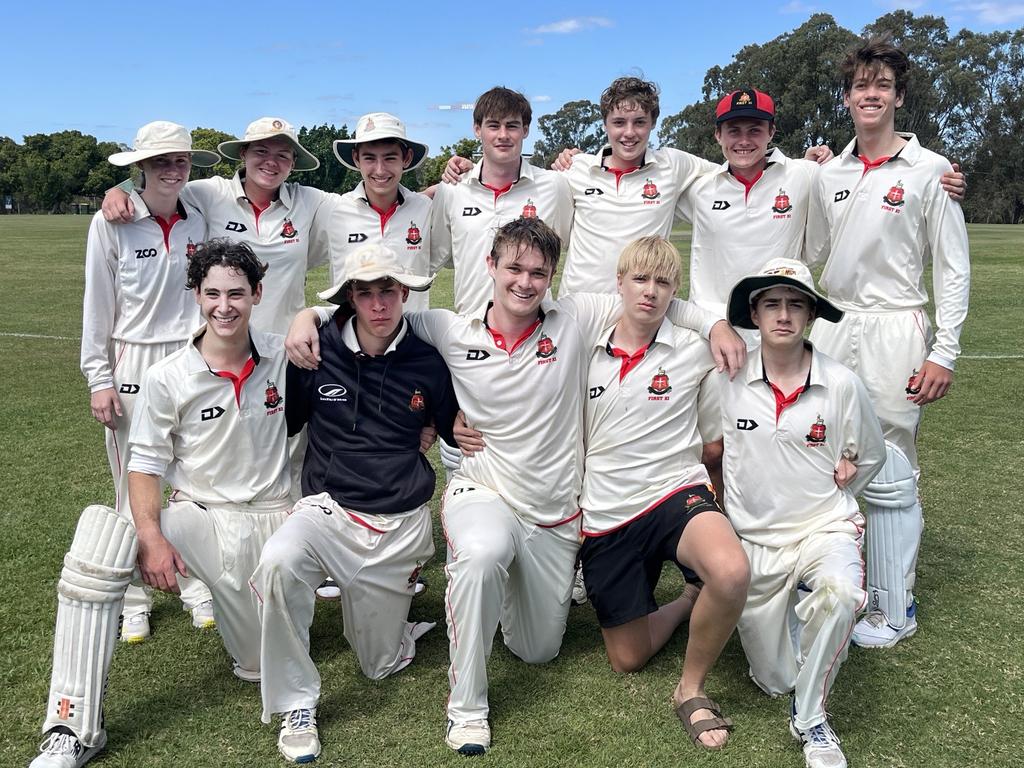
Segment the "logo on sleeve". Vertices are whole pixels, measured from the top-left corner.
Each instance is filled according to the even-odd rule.
[[[805,437],[808,447],[817,447],[823,445],[826,441],[826,425],[819,413],[816,420],[811,426],[809,432]]]
[[[522,212],[522,218],[526,219],[533,218],[537,218],[537,211],[536,207],[532,201],[532,199],[528,199],[527,203],[524,206]]]
[[[425,399],[421,389],[416,388],[412,394],[409,405],[410,410],[416,412],[422,412],[425,408]]]
[[[648,387],[648,391],[652,395],[647,399],[652,400],[668,400],[667,394],[672,390],[669,381],[669,377],[663,368],[659,368],[658,372],[652,377],[651,385]]]
[[[280,236],[281,238],[293,238],[297,235],[297,231],[294,227],[290,219],[285,219]]]
[[[558,359],[554,356],[557,351],[554,341],[548,336],[543,331],[537,345],[537,350],[535,354],[538,359],[538,364],[543,364],[556,361]]]
[[[229,221],[225,228],[226,231],[235,232],[243,232],[247,231],[247,227],[243,224],[239,222]]]
[[[421,232],[415,222],[410,222],[410,226],[407,232],[406,242],[410,245],[419,245],[422,241]]]
[[[649,178],[647,178],[643,187],[641,197],[645,200],[655,200],[660,197],[660,193],[657,188],[656,184]]]
[[[278,412],[279,406],[283,403],[283,399],[280,395],[275,383],[273,380],[268,379],[265,394],[265,402],[264,404],[267,409],[267,415]]]
[[[783,218],[782,214],[786,214],[792,210],[792,205],[789,197],[785,190],[780,187],[778,194],[776,195],[772,209],[773,213],[777,214],[776,218]],[[788,218],[792,217],[784,217]]]

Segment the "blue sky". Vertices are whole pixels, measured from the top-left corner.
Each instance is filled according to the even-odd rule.
[[[800,25],[814,11],[830,12],[840,24],[855,31],[896,7],[945,17],[952,32],[964,27],[981,32],[1024,26],[1024,2],[914,1],[810,2],[787,0],[772,3],[735,0],[695,3],[653,0],[644,3],[574,2],[350,2],[233,3],[180,1],[173,3],[109,2],[105,0],[54,3],[15,1],[4,10],[3,76],[0,80],[0,133],[21,142],[25,135],[73,128],[106,140],[130,143],[139,125],[159,118],[241,134],[249,121],[263,115],[282,116],[297,126],[329,123],[354,127],[360,113],[380,110],[393,112],[406,121],[412,138],[429,143],[432,153],[472,132],[470,112],[439,110],[438,106],[471,103],[477,94],[498,83],[524,92],[534,103],[534,119],[576,98],[596,99],[614,77],[638,72],[662,86],[662,114],[671,114],[698,98],[705,71],[715,64],[725,65],[742,46],[769,40]]]

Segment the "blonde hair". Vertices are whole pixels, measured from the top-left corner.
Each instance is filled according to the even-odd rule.
[[[624,248],[618,260],[617,275],[621,277],[631,272],[668,279],[678,288],[681,268],[678,250],[670,241],[658,236],[645,236],[630,243]]]

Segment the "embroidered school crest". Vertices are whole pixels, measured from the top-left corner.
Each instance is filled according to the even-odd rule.
[[[406,242],[410,245],[419,245],[422,241],[421,232],[415,222],[410,222],[410,226],[407,232]]]
[[[283,402],[283,398],[280,395],[278,389],[273,381],[268,379],[267,382],[267,387],[265,391],[265,407],[269,410],[278,406]]]
[[[920,393],[920,386],[914,387],[914,381],[919,373],[917,369],[914,369],[912,374],[908,379],[907,385],[905,391],[907,395],[916,395]]]
[[[809,444],[821,444],[825,442],[826,436],[826,426],[822,418],[819,413],[817,420],[811,426],[808,434],[805,438]]]
[[[736,99],[735,106],[746,106],[751,104],[751,98],[748,92],[742,92]]]
[[[533,204],[532,199],[528,199],[527,203],[524,206],[522,212],[522,218],[527,219],[533,218],[537,218],[537,210],[535,205]]]
[[[780,188],[778,193],[775,198],[772,210],[774,213],[781,214],[789,212],[792,208],[789,196],[784,190]]]
[[[190,237],[186,246],[186,256],[191,257],[195,255],[197,247]]]
[[[685,503],[685,507],[688,509],[704,501],[704,498],[698,494],[694,493],[687,497]]]
[[[537,345],[536,357],[543,359],[549,358],[558,350],[552,339],[542,332],[542,334]]]
[[[672,389],[669,383],[669,378],[664,369],[659,368],[658,372],[653,376],[651,384],[648,388],[649,393],[660,395],[667,394]]]
[[[283,128],[283,124],[281,120],[275,119],[272,123],[272,128],[275,130],[279,130]]]
[[[417,412],[425,410],[425,399],[423,394],[419,388],[413,390],[414,391],[410,399],[409,407],[411,411]]]
[[[283,226],[280,236],[284,238],[291,238],[296,236],[297,232],[292,223],[290,219],[286,219]]]
[[[642,193],[642,198],[648,200],[653,200],[660,197],[660,193],[652,180],[648,178],[645,182]]]
[[[887,194],[883,198],[883,202],[894,207],[900,207],[905,204],[904,195],[904,188],[901,181],[898,181],[896,185],[892,186]]]

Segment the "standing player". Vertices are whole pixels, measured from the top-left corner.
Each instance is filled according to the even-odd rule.
[[[771,696],[795,692],[790,728],[793,736],[802,742],[807,768],[845,768],[846,760],[827,718],[825,703],[847,650],[855,619],[866,603],[861,545],[864,519],[854,498],[880,469],[885,459],[884,439],[865,387],[854,373],[804,342],[804,331],[813,319],[837,323],[844,313],[814,290],[809,269],[796,260],[774,259],[755,274],[738,281],[729,298],[729,319],[739,328],[760,329],[761,347],[750,356],[742,373],[722,386],[722,409],[725,434],[725,474],[729,515],[750,561],[752,583],[738,628],[754,682]],[[794,610],[800,630],[794,639],[790,632],[789,619]],[[805,596],[797,604],[797,585]]]
[[[145,375],[131,432],[130,489],[135,529],[108,507],[92,506],[83,511],[58,584],[58,605],[51,686],[44,731],[48,734],[30,768],[79,768],[102,749],[106,741],[102,712],[102,700],[117,630],[117,613],[136,564],[147,585],[177,592],[176,576],[194,574],[212,587],[218,629],[234,663],[234,674],[245,680],[259,681],[259,616],[247,581],[270,534],[283,522],[290,507],[285,415],[282,394],[286,363],[281,337],[262,334],[250,327],[249,318],[261,295],[260,279],[265,269],[247,247],[221,240],[199,245],[188,266],[188,282],[207,322],[184,348],[153,364]],[[163,512],[162,476],[175,490]]]
[[[807,260],[812,264],[826,261],[820,282],[830,299],[846,313],[840,324],[817,324],[811,336],[818,348],[856,371],[868,388],[888,444],[888,459],[882,474],[864,490],[868,508],[868,576],[870,612],[857,626],[852,640],[863,647],[889,647],[916,632],[915,573],[923,523],[918,490],[919,470],[915,443],[922,406],[944,397],[952,383],[954,363],[960,352],[959,336],[967,314],[970,274],[967,232],[961,207],[943,194],[935,180],[951,169],[948,160],[922,147],[915,135],[895,132],[895,111],[904,103],[909,65],[908,56],[885,40],[871,39],[849,53],[842,65],[844,100],[854,122],[856,137],[835,160],[822,169],[812,202],[807,235]],[[924,284],[925,266],[931,260],[937,329],[934,335],[925,308],[929,297]]]
[[[447,745],[464,755],[483,754],[490,746],[486,660],[500,622],[506,647],[527,663],[543,663],[557,656],[564,631],[579,544],[580,517],[577,505],[582,467],[582,392],[585,384],[584,357],[597,333],[613,321],[620,302],[614,297],[582,295],[554,303],[546,298],[560,252],[560,240],[551,228],[536,218],[519,218],[499,228],[487,266],[493,282],[492,298],[467,315],[438,309],[408,316],[413,330],[440,351],[451,371],[456,392],[469,424],[488,437],[486,449],[463,460],[444,493],[442,518],[448,549],[446,601],[450,651]],[[288,342],[293,361],[316,364],[317,340],[296,322]],[[672,304],[670,318],[701,326],[705,336],[715,322],[685,303]],[[721,321],[715,329],[716,348],[728,347],[728,355],[742,354],[742,345]]]
[[[617,268],[623,315],[591,345],[585,414],[586,455],[581,500],[584,539],[581,556],[587,589],[601,625],[608,658],[616,672],[638,671],[670,638],[680,623],[692,614],[682,676],[671,698],[680,720],[695,744],[715,749],[724,745],[731,724],[704,692],[705,678],[732,632],[745,602],[749,574],[747,560],[727,518],[721,513],[705,467],[700,462],[702,440],[697,428],[698,395],[702,381],[714,371],[714,361],[707,344],[691,331],[671,325],[664,316],[679,282],[679,253],[669,240],[648,236],[626,246]],[[689,579],[704,582],[694,604],[695,588],[689,585],[681,597],[658,608],[653,594],[666,560],[675,563]]]
[[[309,425],[309,442],[303,468],[303,496],[286,522],[267,543],[251,582],[262,603],[262,674],[263,722],[269,722],[273,713],[284,713],[278,743],[281,754],[290,762],[309,762],[321,752],[315,718],[321,681],[309,652],[309,632],[314,610],[313,589],[329,574],[341,589],[345,634],[367,678],[381,679],[406,667],[416,655],[416,640],[435,625],[406,621],[420,570],[434,553],[429,502],[435,489],[435,474],[420,450],[420,431],[432,422],[452,442],[451,426],[458,407],[446,366],[437,351],[412,334],[402,314],[410,290],[426,291],[432,279],[410,273],[391,250],[377,244],[359,248],[348,256],[338,284],[319,296],[346,307],[354,317],[340,311],[320,332],[321,363],[315,372],[289,366],[286,413],[290,433]]]
[[[220,159],[216,153],[193,149],[186,127],[158,120],[140,127],[131,150],[114,154],[108,160],[116,166],[138,165],[145,187],[131,195],[134,210],[131,224],[112,226],[97,212],[90,225],[86,254],[81,367],[90,389],[92,415],[104,426],[107,455],[114,482],[116,511],[131,521],[128,493],[128,432],[143,376],[152,364],[183,346],[201,321],[193,295],[185,288],[187,257],[207,235],[206,221],[198,210],[178,198],[189,177],[191,166],[209,167]],[[141,642],[150,636],[151,596],[139,586],[130,585],[125,595],[121,639],[128,642]],[[182,598],[196,628],[210,628],[214,622],[209,590],[199,581],[182,579]]]

